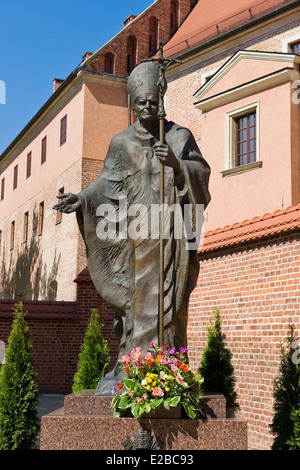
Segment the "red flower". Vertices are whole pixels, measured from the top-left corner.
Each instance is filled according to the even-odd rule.
[[[123,387],[122,383],[118,382],[117,384],[118,390],[122,390],[123,388]]]
[[[189,372],[189,368],[188,367],[186,364],[180,363],[181,364],[177,364],[181,369],[182,371],[186,373]]]
[[[148,363],[148,367],[149,367],[155,364],[155,360],[154,360],[153,356],[147,361]]]

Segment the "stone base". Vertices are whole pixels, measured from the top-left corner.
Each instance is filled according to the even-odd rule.
[[[238,410],[226,409],[226,403],[223,395],[215,394],[207,394],[202,397],[203,409],[205,418],[192,420],[183,416],[179,419],[133,418],[115,418],[109,407],[112,400],[111,396],[96,396],[93,389],[65,396],[64,407],[42,417],[40,446],[40,450],[139,450],[143,448],[159,450],[247,450],[247,425],[246,421]]]

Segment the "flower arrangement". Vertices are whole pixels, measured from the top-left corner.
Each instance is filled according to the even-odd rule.
[[[114,409],[114,416],[120,417],[129,416],[133,416],[139,419],[143,414],[154,411],[163,406],[166,410],[170,410],[170,407],[175,407],[181,402],[188,416],[192,419],[197,418],[201,412],[202,414],[198,386],[203,380],[199,373],[193,373],[187,362],[187,348],[180,348],[178,352],[174,348],[170,349],[166,345],[161,348],[152,342],[149,349],[154,351],[144,354],[141,348],[132,349],[130,355],[123,356],[120,360],[121,366],[127,376],[113,388],[112,393],[115,395],[111,404],[110,409]],[[196,385],[197,392],[194,391]]]

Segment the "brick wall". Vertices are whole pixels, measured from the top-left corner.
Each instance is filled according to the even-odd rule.
[[[269,449],[272,441],[269,429],[273,414],[273,381],[278,370],[279,358],[279,345],[286,337],[289,324],[294,323],[300,334],[300,306],[299,273],[300,248],[299,231],[236,246],[210,253],[200,254],[200,273],[198,283],[190,301],[189,324],[189,334],[188,339],[192,365],[195,369],[199,366],[203,351],[207,343],[207,328],[214,319],[214,307],[220,308],[223,331],[226,335],[227,345],[232,353],[236,379],[236,389],[242,412],[248,423],[249,445],[255,448]]]
[[[108,341],[108,345],[110,350],[111,366],[115,365],[118,348],[118,339],[112,331],[114,313],[100,297],[92,285],[91,281],[77,281],[78,301],[72,302],[24,301],[24,311],[28,312],[25,318],[31,332],[33,348],[33,359],[38,375],[38,384],[40,393],[71,393],[74,375],[77,369],[78,357],[88,323],[91,307],[98,307],[103,325],[102,331],[104,336]],[[10,300],[0,300],[0,341],[4,341],[6,347],[11,330],[13,316],[11,311],[16,301]]]
[[[132,36],[136,38],[137,43],[136,62],[138,64],[142,60],[152,55],[149,50],[149,44],[151,28],[150,18],[156,18],[159,23],[158,29],[159,33],[158,38],[158,42],[166,43],[170,38],[172,34],[171,29],[171,0],[158,0],[151,5],[144,12],[131,22],[103,47],[99,51],[86,65],[88,70],[102,72],[105,70],[105,53],[113,54],[115,63],[114,71],[114,75],[124,77],[128,75],[127,64],[127,39]],[[179,13],[178,20],[180,25],[188,15],[195,2],[192,0],[178,0],[179,8]]]
[[[299,264],[300,256],[299,230],[287,232],[209,252],[199,253],[200,271],[197,286],[190,299],[188,338],[191,365],[195,371],[198,367],[207,341],[207,328],[214,319],[214,307],[221,309],[222,329],[226,336],[226,343],[233,355],[238,400],[248,424],[249,446],[258,449],[270,449],[272,438],[269,429],[273,414],[273,381],[277,373],[280,357],[279,345],[285,340],[289,324],[294,323],[299,333],[300,327]],[[77,302],[24,302],[24,309],[29,311],[27,321],[32,334],[34,358],[39,376],[40,391],[46,393],[70,393],[78,360],[78,356],[88,322],[90,309],[97,306],[103,323],[102,331],[109,344],[112,368],[115,363],[117,356],[119,340],[113,331],[114,312],[99,296],[90,279],[87,268],[77,278]],[[11,329],[12,316],[11,311],[14,301],[2,301],[0,303],[0,339],[6,343]]]

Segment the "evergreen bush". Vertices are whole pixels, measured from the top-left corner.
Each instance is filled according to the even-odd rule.
[[[200,362],[199,371],[204,380],[202,384],[202,392],[218,392],[224,394],[226,401],[226,406],[239,408],[239,405],[237,401],[237,395],[235,391],[235,385],[234,368],[232,364],[232,353],[226,346],[226,337],[224,333],[222,333],[222,323],[219,308],[214,308],[215,320],[215,324],[208,327],[208,337],[207,344]]]
[[[25,313],[23,313],[23,304],[20,302],[14,306],[14,318],[11,333],[8,342],[8,346],[6,350],[5,361],[1,367],[0,376],[0,448],[3,450],[21,450],[33,448],[37,439],[40,426],[38,417],[39,393],[36,381],[38,377],[33,364],[31,335],[29,328],[25,321]]]
[[[97,308],[91,309],[91,314],[83,344],[82,344],[79,356],[79,361],[77,367],[77,371],[74,376],[72,391],[75,392],[85,389],[96,389],[99,380],[106,374],[110,360],[107,342],[104,338],[101,331],[103,325],[102,324]]]
[[[299,341],[294,325],[289,325],[289,331],[286,340],[286,345],[280,344],[280,361],[278,374],[275,379],[273,386],[274,408],[274,413],[271,425],[271,433],[275,436],[272,446],[272,450],[290,450],[295,448],[300,449],[300,424],[299,420],[300,416],[300,372],[299,361],[296,353],[299,348]]]

